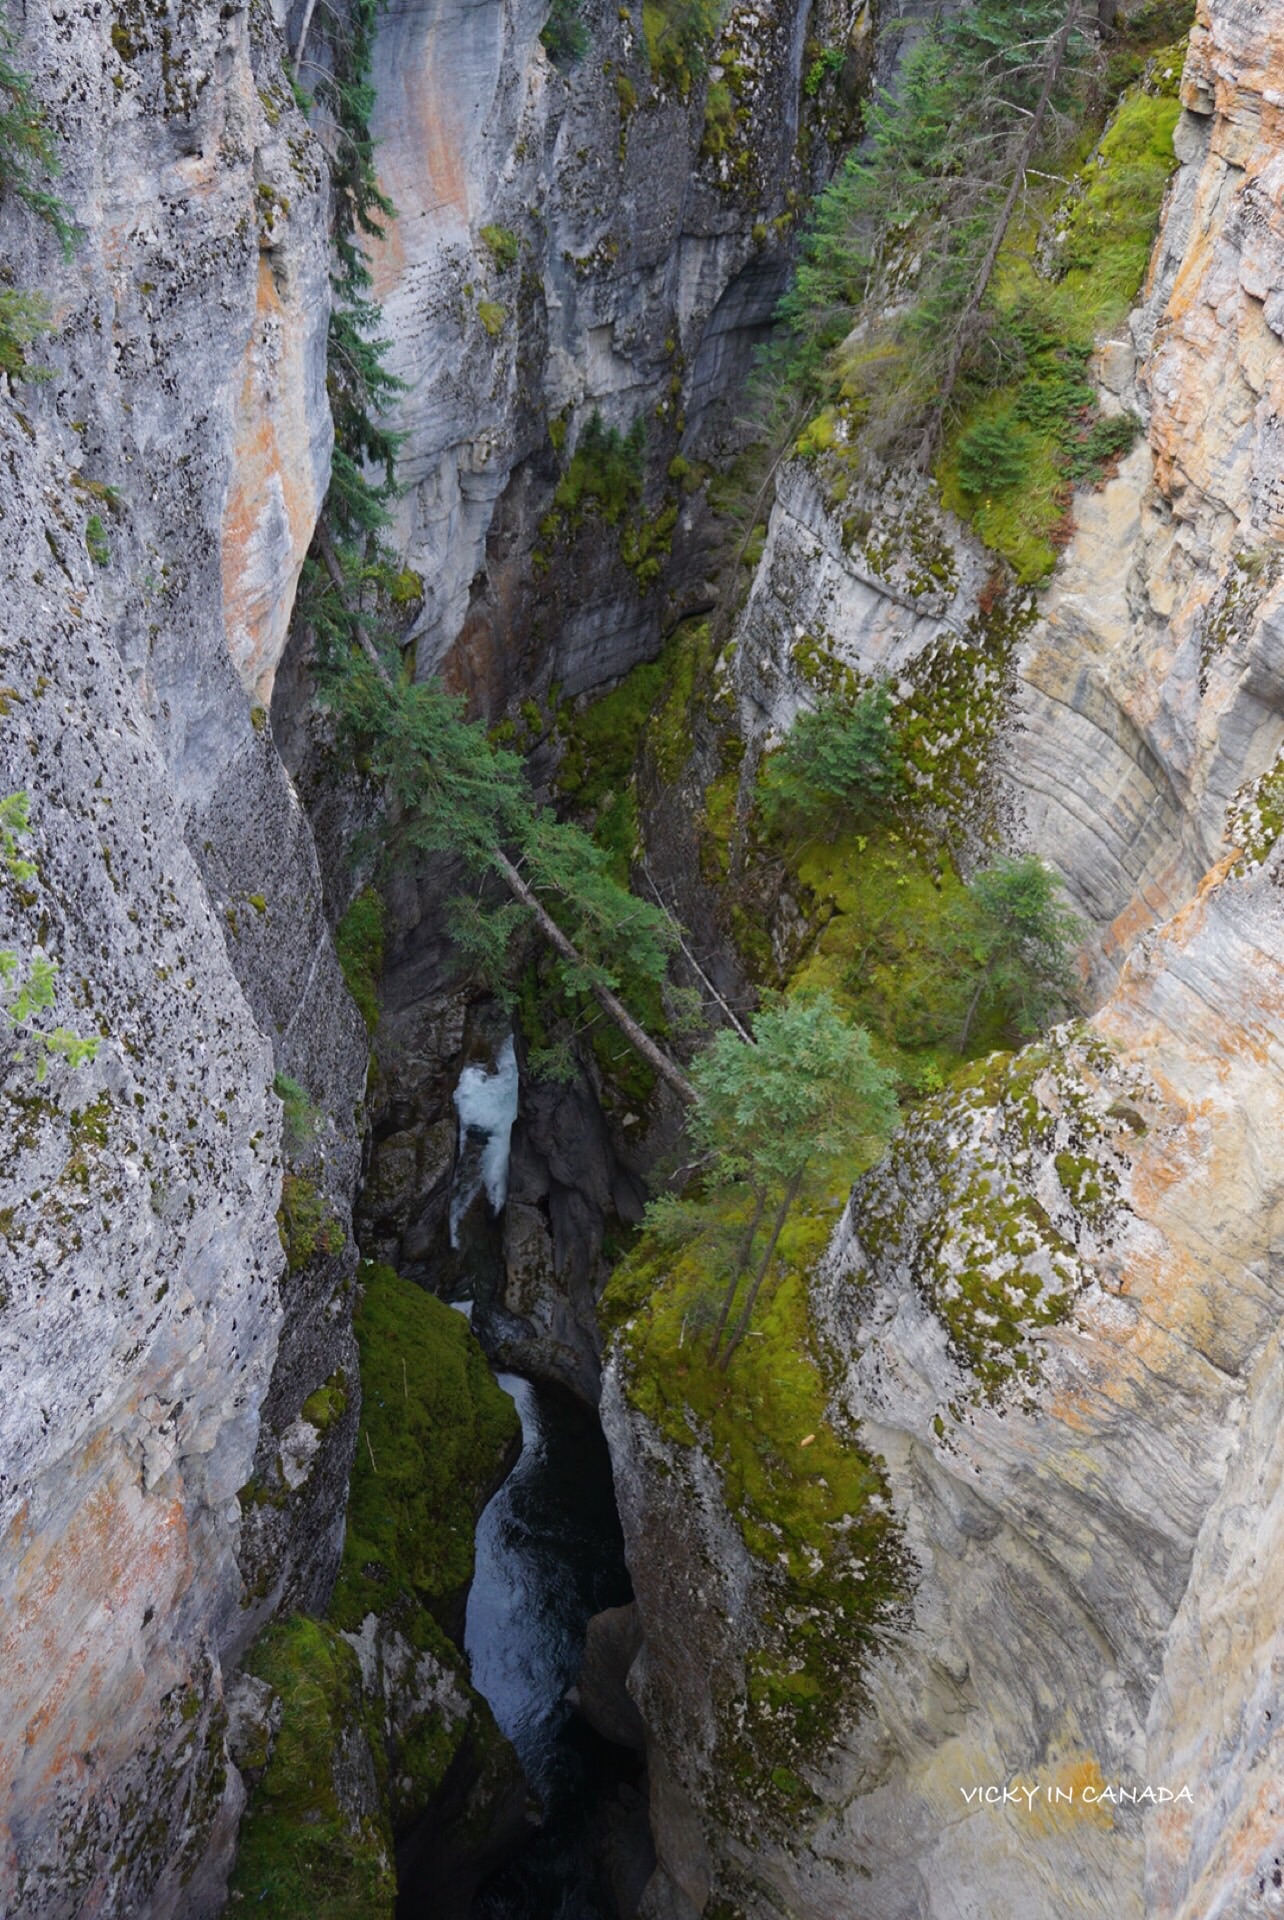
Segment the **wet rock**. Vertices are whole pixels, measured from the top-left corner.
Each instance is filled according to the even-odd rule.
[[[645,1748],[645,1725],[627,1686],[629,1672],[642,1644],[642,1633],[635,1602],[595,1614],[589,1622],[580,1671],[571,1697],[576,1708],[604,1739],[640,1752]]]

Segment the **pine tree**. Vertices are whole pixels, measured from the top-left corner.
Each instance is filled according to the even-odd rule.
[[[791,327],[794,376],[821,390],[839,378],[861,391],[867,444],[881,453],[904,447],[924,469],[932,461],[961,377],[993,347],[985,303],[1001,247],[1035,172],[1053,164],[1073,123],[1069,114],[1097,60],[1096,16],[1085,0],[976,0],[956,15],[935,21],[905,60],[895,95],[883,94],[868,109],[865,139],[822,195],[804,240],[798,270],[780,311]],[[835,355],[864,308],[863,326],[846,355]]]
[[[848,1024],[826,994],[814,994],[789,999],[752,1017],[752,1046],[727,1030],[720,1031],[690,1069],[696,1097],[689,1128],[700,1158],[703,1192],[699,1199],[658,1202],[647,1218],[665,1236],[695,1231],[722,1243],[722,1259],[728,1270],[720,1312],[709,1346],[709,1359],[725,1371],[749,1329],[757,1301],[772,1272],[781,1237],[810,1170],[841,1154],[855,1154],[883,1141],[896,1121],[892,1075],[875,1060],[866,1030]],[[722,1203],[741,1195],[746,1210],[727,1248]]]

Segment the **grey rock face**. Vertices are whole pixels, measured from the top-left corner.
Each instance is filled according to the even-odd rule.
[[[399,0],[382,15],[376,66],[381,172],[401,213],[375,268],[397,369],[409,384],[400,408],[407,494],[398,514],[397,541],[426,587],[415,636],[421,668],[455,648],[452,671],[492,709],[509,697],[554,680],[570,696],[606,683],[655,650],[669,602],[661,589],[640,597],[608,528],[569,551],[554,541],[546,584],[531,583],[530,556],[559,471],[549,427],[568,453],[595,408],[610,427],[647,420],[653,455],[647,505],[659,507],[668,460],[706,431],[775,307],[788,256],[777,226],[791,196],[826,165],[826,125],[800,88],[804,35],[852,49],[849,94],[857,92],[871,34],[867,7],[831,0],[812,12],[786,1],[733,7],[711,54],[708,85],[725,84],[743,117],[716,143],[705,120],[706,85],[653,84],[640,26],[603,2],[584,8],[590,52],[562,73],[538,43],[547,12],[542,0],[457,8],[437,0]]]
[[[1280,10],[1212,0],[1191,39],[1178,174],[1135,336],[1136,376],[1124,347],[1102,370],[1149,406],[1149,440],[1100,494],[1078,500],[1079,529],[1021,654],[1020,723],[1002,746],[1013,832],[1057,863],[1102,930],[1109,994],[1089,1028],[995,1066],[974,1091],[921,1109],[881,1166],[856,1191],[815,1290],[814,1306],[837,1364],[836,1405],[883,1460],[914,1572],[910,1620],[868,1664],[868,1708],[808,1779],[816,1799],[789,1838],[740,1849],[749,1792],[722,1803],[696,1755],[761,1623],[716,1588],[695,1629],[691,1600],[644,1574],[637,1589],[647,1644],[639,1672],[673,1677],[643,1694],[653,1738],[701,1819],[719,1884],[756,1915],[1065,1920],[1078,1913],[1194,1917],[1272,1912],[1281,1850],[1277,1456],[1283,918],[1279,898],[1276,419],[1282,362],[1271,325],[1281,260],[1273,191],[1278,155],[1262,104],[1275,67]],[[710,1512],[698,1465],[607,1392],[628,1538],[679,1541],[687,1565],[724,1564],[723,1516]],[[768,557],[742,626],[745,702],[770,726],[790,717],[789,615],[831,571],[823,519],[807,509],[798,575],[776,599]],[[853,606],[837,625],[833,649],[853,665],[886,648],[892,613]],[[1016,1782],[1033,1798],[986,1804],[976,1793]],[[788,551],[787,498],[772,535]]]
[[[272,746],[264,710],[328,469],[331,432],[323,384],[328,295],[325,172],[282,77],[277,22],[262,4],[89,10],[49,2],[27,7],[16,58],[45,102],[81,238],[64,264],[48,234],[7,205],[3,239],[18,282],[50,288],[55,330],[36,350],[54,377],[12,389],[0,413],[6,626],[1,644],[0,791],[30,794],[36,881],[4,888],[2,941],[26,960],[39,945],[59,966],[54,1018],[103,1038],[94,1063],[38,1081],[36,1055],[5,1046],[4,1091],[9,1108],[0,1325],[6,1649],[0,1906],[12,1915],[208,1914],[219,1906],[243,1790],[224,1750],[223,1672],[258,1617],[245,1602],[243,1490],[268,1453],[281,1465],[273,1556],[258,1598],[316,1593],[331,1577],[357,1403],[342,1255],[289,1278],[277,1226],[283,1155],[276,1068],[304,1083],[320,1114],[315,1184],[343,1242],[365,1047],[325,929],[310,833]],[[349,1415],[321,1436],[299,1419],[304,1400],[339,1368],[351,1368]]]

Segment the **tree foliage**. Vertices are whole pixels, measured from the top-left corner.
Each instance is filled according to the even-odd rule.
[[[468,720],[463,701],[434,681],[416,682],[397,666],[380,673],[370,661],[348,647],[325,676],[326,697],[387,792],[393,841],[401,850],[457,856],[479,879],[489,874],[504,880],[508,857],[576,949],[576,958],[558,957],[562,983],[573,993],[620,987],[625,977],[661,982],[677,937],[664,912],[634,896],[611,870],[611,856],[580,829],[534,803],[521,758],[491,741],[481,723]],[[484,891],[451,903],[452,930],[489,983],[502,991],[516,933],[531,924],[531,911],[513,899],[496,904]]]
[[[903,784],[904,773],[891,720],[891,688],[882,681],[865,690],[853,703],[831,701],[817,710],[800,714],[779,751],[768,762],[762,798],[769,820],[795,816],[807,824],[823,817],[832,833],[890,801]]]
[[[721,1310],[710,1344],[710,1357],[725,1369],[749,1329],[756,1300],[769,1278],[784,1227],[811,1168],[821,1172],[834,1157],[871,1150],[895,1125],[896,1107],[892,1075],[875,1060],[867,1032],[846,1022],[827,994],[786,999],[752,1017],[753,1045],[726,1030],[719,1032],[690,1069],[698,1100],[690,1117],[690,1134],[700,1157],[701,1191],[696,1198],[655,1203],[647,1220],[662,1236],[700,1233],[727,1277]],[[744,1215],[729,1214],[720,1202],[740,1196]],[[741,1287],[740,1315],[723,1343]]]
[[[406,573],[385,539],[400,436],[387,425],[386,411],[403,384],[390,373],[364,245],[395,212],[378,185],[369,119],[373,98],[369,82],[376,0],[357,0],[348,20],[324,10],[330,57],[316,92],[333,116],[331,169],[335,192],[335,304],[329,339],[328,380],[336,434],[332,482],[301,585],[301,609],[314,635],[323,696],[387,795],[392,844],[404,851],[455,855],[478,882],[474,894],[450,903],[451,932],[477,972],[503,993],[518,932],[534,926],[553,948],[565,987],[594,995],[634,1046],[685,1100],[691,1094],[683,1073],[615,995],[625,978],[658,983],[677,935],[662,912],[635,899],[612,872],[610,858],[586,834],[535,805],[518,756],[496,745],[437,680],[415,681],[396,648]],[[624,436],[592,416],[567,476],[611,518],[639,489],[646,428],[641,420]],[[497,879],[510,897],[498,905],[487,879]]]
[[[66,257],[70,255],[77,231],[69,209],[51,185],[59,170],[59,159],[50,128],[28,77],[12,64],[12,39],[0,29],[0,198],[14,198],[56,231]],[[0,371],[12,380],[48,379],[48,370],[29,365],[25,351],[41,336],[52,331],[51,307],[42,291],[10,287],[0,289]]]
[[[935,407],[947,402],[961,366],[1010,353],[1012,343],[995,337],[981,304],[997,253],[1036,158],[1042,174],[1062,151],[1098,51],[1093,19],[1082,0],[975,0],[970,7],[932,22],[903,62],[894,93],[885,91],[869,106],[864,143],[850,155],[818,202],[782,312],[792,331],[789,351],[795,373],[817,386],[841,377],[864,408],[868,441],[880,452],[898,443]],[[833,351],[847,338],[858,310],[877,287],[882,311],[833,363]]]
[[[588,51],[589,35],[582,14],[582,0],[552,0],[548,16],[540,35],[541,42],[555,65],[563,69],[577,63]]]
[[[59,170],[58,154],[44,112],[36,98],[29,77],[16,68],[11,61],[12,39],[0,28],[0,194],[15,198],[54,229],[68,254],[77,231],[68,208],[53,189],[52,182]]]
[[[1077,986],[1071,958],[1084,933],[1082,921],[1060,902],[1058,877],[1034,854],[1017,858],[1003,857],[974,876],[969,891],[975,917],[972,946],[974,983],[958,1044],[965,1049],[975,1015],[987,999],[998,1003],[1022,1039],[1038,1031],[1060,1009],[1074,1002]]]

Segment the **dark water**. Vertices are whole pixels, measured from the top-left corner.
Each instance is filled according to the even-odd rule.
[[[498,1383],[514,1398],[523,1428],[523,1449],[517,1465],[487,1507],[478,1526],[476,1571],[468,1605],[465,1639],[474,1684],[488,1700],[502,1731],[511,1739],[545,1812],[544,1826],[514,1862],[481,1889],[473,1906],[474,1920],[615,1920],[603,1856],[635,1768],[629,1756],[597,1739],[565,1702],[564,1695],[577,1678],[588,1617],[631,1598],[607,1449],[597,1422],[581,1408],[543,1393],[519,1376],[500,1374]]]

